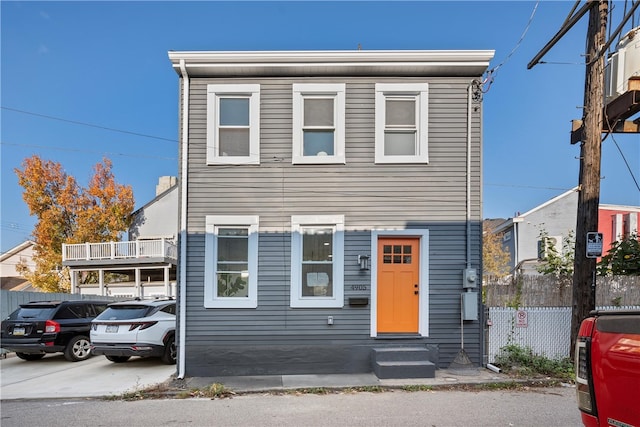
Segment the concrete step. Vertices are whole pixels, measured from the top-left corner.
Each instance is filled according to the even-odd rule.
[[[376,361],[373,365],[376,376],[381,379],[393,379],[416,378],[435,378],[435,374],[436,368],[435,364],[429,361],[424,360],[420,361]]]
[[[372,365],[374,373],[381,379],[401,378],[435,378],[436,364],[431,360],[435,355],[437,360],[437,356],[432,349],[427,348],[424,346],[390,346],[375,348],[372,351]]]

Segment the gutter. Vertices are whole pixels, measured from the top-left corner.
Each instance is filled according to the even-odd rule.
[[[404,76],[441,76],[474,77],[484,72],[495,52],[491,50],[466,50],[434,51],[425,50],[389,51],[345,51],[169,51],[169,57],[176,72],[183,75],[185,66],[191,75],[201,77],[253,77],[276,76],[309,76],[366,75],[397,76],[400,68]],[[183,59],[187,64],[181,65]]]
[[[183,83],[182,96],[183,100],[182,105],[182,124],[181,147],[181,189],[180,229],[179,280],[179,293],[178,297],[179,319],[178,348],[178,368],[177,377],[182,380],[185,375],[185,352],[186,318],[186,271],[187,249],[187,190],[188,186],[187,167],[188,150],[189,96],[189,77],[186,69],[185,60],[181,58],[180,63],[181,76]]]

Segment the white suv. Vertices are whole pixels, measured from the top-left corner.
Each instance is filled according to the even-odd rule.
[[[113,303],[92,321],[90,335],[92,354],[97,355],[105,355],[108,360],[117,363],[126,362],[131,356],[158,357],[166,364],[175,364],[177,355],[175,340],[176,314],[176,302],[171,299],[145,300],[137,300]]]

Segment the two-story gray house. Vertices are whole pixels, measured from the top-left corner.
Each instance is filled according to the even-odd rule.
[[[376,372],[381,377],[432,376],[436,367],[447,367],[457,357],[464,337],[464,350],[477,367],[484,355],[481,301],[477,277],[481,277],[481,231],[482,112],[480,79],[493,56],[493,51],[364,51],[168,52],[180,82],[180,227],[178,280],[179,326],[178,376],[202,376]]]

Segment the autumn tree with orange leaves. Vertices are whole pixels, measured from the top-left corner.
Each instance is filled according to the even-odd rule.
[[[131,187],[116,183],[112,170],[112,162],[106,158],[92,168],[94,173],[87,188],[80,187],[73,176],[67,175],[59,163],[42,160],[39,156],[35,155],[24,160],[21,169],[15,169],[20,186],[24,188],[23,199],[29,207],[30,215],[37,216],[37,222],[32,233],[35,244],[34,257],[35,268],[32,272],[24,262],[17,266],[18,271],[37,288],[49,292],[70,292],[70,278],[68,269],[62,267],[62,244],[93,242],[118,241],[120,234],[129,227],[134,206],[133,192]]]

